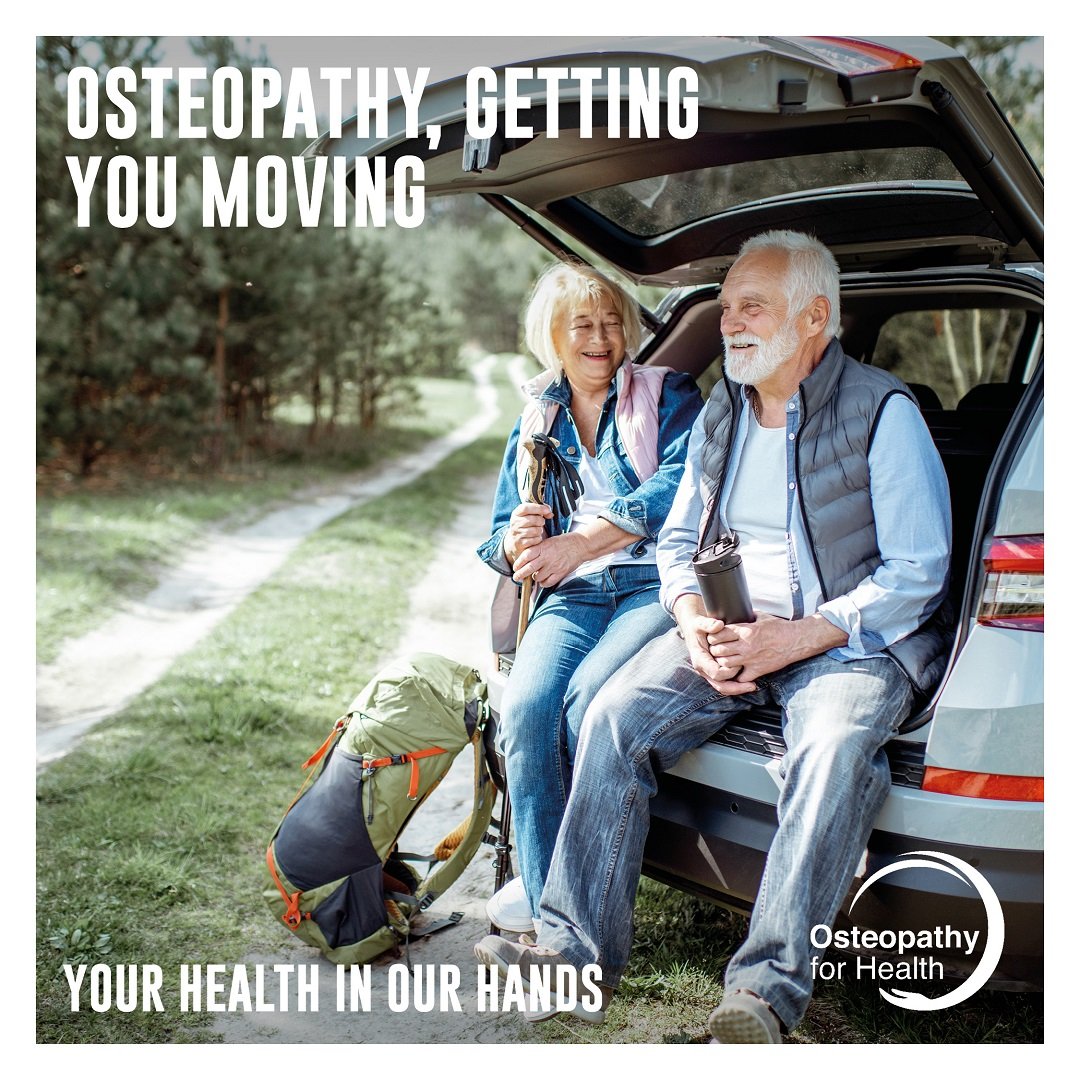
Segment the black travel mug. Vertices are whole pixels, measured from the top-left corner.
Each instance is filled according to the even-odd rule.
[[[702,595],[707,616],[729,623],[746,623],[755,621],[741,558],[737,551],[739,536],[733,532],[695,553],[692,561]]]

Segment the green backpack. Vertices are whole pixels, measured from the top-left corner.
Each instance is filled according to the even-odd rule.
[[[433,654],[420,653],[390,663],[369,682],[303,767],[311,770],[272,836],[265,858],[273,884],[263,892],[273,912],[298,936],[337,964],[363,963],[409,939],[412,921],[456,880],[478,849],[490,822],[495,793],[484,752],[483,730],[489,718],[486,685],[474,669]],[[426,798],[444,777],[459,752],[471,742],[475,750],[472,813],[438,845],[432,855],[415,856],[397,851],[398,836]],[[428,874],[422,878],[405,859],[429,861]]]

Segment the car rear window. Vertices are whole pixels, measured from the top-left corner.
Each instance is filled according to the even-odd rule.
[[[954,183],[967,188],[951,159],[942,150],[926,147],[848,150],[730,164],[652,177],[590,191],[579,196],[582,202],[629,233],[642,237],[660,236],[682,226],[754,202],[835,187],[870,186],[913,182]]]
[[[873,354],[873,364],[894,373],[910,385],[932,389],[938,400],[927,399],[933,407],[952,411],[979,384],[1002,384],[1009,381],[1026,313],[1014,309],[973,308],[960,310],[911,311],[894,315],[882,326]]]

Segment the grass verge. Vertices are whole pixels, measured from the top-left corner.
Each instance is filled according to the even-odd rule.
[[[418,380],[419,410],[362,437],[353,426],[343,426],[316,447],[307,447],[302,424],[279,424],[277,452],[225,474],[198,478],[153,478],[133,473],[111,476],[109,485],[84,486],[40,496],[37,505],[37,641],[39,663],[54,661],[64,640],[91,631],[127,601],[144,596],[152,589],[161,569],[176,562],[206,528],[239,525],[310,485],[328,482],[397,453],[405,452],[446,431],[448,417],[461,416],[474,403],[472,380],[427,378]]]

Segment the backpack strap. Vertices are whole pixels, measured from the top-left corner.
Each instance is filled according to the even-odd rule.
[[[410,786],[406,797],[411,801],[415,801],[419,794],[419,760],[446,753],[445,749],[438,747],[431,747],[421,750],[374,759],[366,762],[364,773],[365,778],[378,768],[409,763],[411,767]]]
[[[301,769],[308,769],[320,762],[348,724],[352,714],[350,713],[338,718],[327,737],[317,750],[302,764]]]
[[[277,872],[276,861],[272,851],[273,846],[272,842],[267,848],[266,861],[272,880],[286,902],[286,909],[281,919],[289,929],[294,931],[300,926],[302,919],[311,919],[311,912],[300,912],[299,905],[303,893],[299,890],[289,894],[286,890]]]
[[[433,849],[444,861],[420,883],[416,891],[420,910],[425,910],[456,881],[476,853],[488,828],[495,801],[495,788],[489,772],[483,742],[483,724],[478,724],[471,741],[474,749],[474,781],[473,806],[470,815]]]

